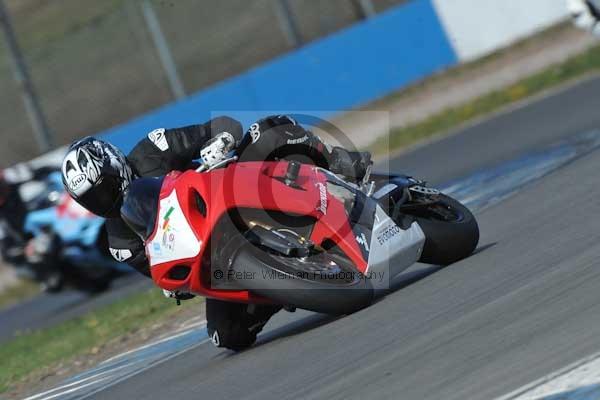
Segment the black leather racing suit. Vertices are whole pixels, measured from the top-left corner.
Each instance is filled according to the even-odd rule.
[[[355,173],[347,166],[355,164],[358,153],[350,153],[338,147],[327,147],[314,135],[286,116],[272,116],[256,121],[244,136],[241,124],[232,118],[220,117],[211,120],[204,124],[171,129],[159,129],[152,132],[137,144],[127,157],[135,175],[142,177],[162,176],[174,170],[184,170],[192,168],[194,160],[199,158],[201,149],[210,139],[223,132],[228,132],[235,138],[241,161],[260,161],[286,157],[301,158],[300,161],[311,161],[315,164],[349,176]],[[257,334],[268,320],[280,307],[240,304],[207,299],[206,304],[207,328],[216,345],[232,348],[243,348],[253,343]],[[106,220],[110,253],[119,261],[126,262],[144,275],[151,276],[142,241],[138,237],[120,218]]]

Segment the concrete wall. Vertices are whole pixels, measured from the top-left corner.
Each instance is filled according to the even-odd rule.
[[[554,24],[568,17],[567,5],[565,0],[433,0],[436,10],[452,44],[461,61],[469,61],[485,55]]]
[[[337,111],[353,108],[397,90],[434,72],[455,64],[457,58],[430,0],[414,0],[308,45],[193,95],[182,101],[168,105],[123,125],[102,133],[108,139],[127,151],[145,134],[156,127],[185,125],[203,121],[216,113],[223,112],[236,116],[235,110],[243,111],[241,120],[246,126],[267,111],[303,111],[326,110],[321,116],[326,117]],[[246,111],[255,111],[254,118]]]

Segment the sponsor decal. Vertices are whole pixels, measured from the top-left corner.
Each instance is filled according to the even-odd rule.
[[[175,243],[175,236],[173,232],[174,228],[170,224],[171,220],[170,217],[175,209],[172,205],[163,218],[163,223],[162,227],[163,231],[162,240],[162,246],[170,251],[174,251]]]
[[[360,233],[362,234],[358,235],[355,237],[357,242],[358,243],[364,247],[367,252],[369,252],[370,251],[368,243],[366,237],[364,233]]]
[[[119,262],[123,262],[132,257],[132,253],[130,250],[126,249],[119,249],[109,248],[109,250],[114,259],[118,261]]]
[[[211,338],[212,343],[217,347],[221,346],[220,345],[220,339],[217,331],[215,330]]]
[[[327,205],[328,207],[327,198],[327,192],[326,188],[324,184],[320,182],[316,183],[316,185],[317,189],[318,187],[320,200],[317,210],[321,212],[325,215],[327,212]]]
[[[162,228],[163,230],[167,230],[169,229],[170,217],[172,213],[175,209],[173,206],[171,206],[163,218],[163,224]]]
[[[377,237],[377,239],[380,245],[382,245],[388,241],[390,240],[401,232],[401,228],[395,224],[391,224],[384,228],[384,229]]]
[[[162,245],[166,248],[171,251],[174,251],[175,243],[175,235],[168,230],[163,233],[162,241]]]
[[[164,128],[160,128],[154,130],[148,134],[148,136],[149,140],[157,146],[161,151],[165,151],[169,149],[169,146],[166,137]]]
[[[177,194],[174,189],[169,196],[160,200],[159,209],[158,225],[153,237],[145,246],[151,267],[166,262],[194,257],[198,254],[202,245],[202,241],[197,238],[185,216],[182,211],[177,199]]]
[[[300,144],[305,142],[309,139],[308,135],[304,135],[303,137],[295,139],[289,139],[287,140],[287,144]]]
[[[70,191],[77,193],[77,192],[85,182],[87,178],[85,174],[81,173],[72,177],[69,183],[69,187]]]
[[[250,126],[249,132],[252,138],[252,142],[253,144],[255,143],[259,140],[261,135],[260,128],[258,123],[255,123]]]

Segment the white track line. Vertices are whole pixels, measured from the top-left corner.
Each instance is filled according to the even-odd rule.
[[[566,366],[552,373],[542,377],[507,394],[495,400],[511,400],[516,399],[537,388],[573,371],[578,368],[584,365],[600,359],[600,351]]]
[[[83,385],[64,391],[59,392],[46,397],[39,398],[39,400],[48,400],[61,396],[75,392],[82,389],[83,388],[96,384],[102,381],[111,378],[107,376],[99,379],[95,381],[89,382]],[[33,397],[31,397],[24,399],[27,400],[32,399]]]
[[[158,347],[164,343],[174,341],[184,336],[192,334],[196,331],[206,326],[206,320],[197,321],[194,319],[185,323],[167,337],[152,342],[109,358],[98,364],[99,365],[78,375],[81,377],[73,382],[66,383],[46,391],[30,396],[23,400],[48,400],[74,393],[83,389],[105,382],[106,383],[88,393],[84,393],[82,398],[86,398],[109,387],[132,377],[146,370],[171,359],[187,351],[203,344],[209,341],[207,337],[203,340],[172,353],[165,356],[157,354],[153,357],[143,358],[120,365],[111,367],[110,364],[126,356],[141,352],[149,348]],[[108,369],[100,371],[103,367]],[[89,377],[84,375],[92,373]],[[142,364],[139,369],[137,364]],[[126,371],[129,369],[133,369],[133,371]],[[119,373],[124,373],[120,377]]]
[[[129,363],[124,365],[123,365],[110,370],[101,372],[82,379],[77,380],[77,381],[62,385],[51,389],[26,398],[23,400],[34,400],[56,391],[68,388],[90,380],[116,371],[122,369],[129,367],[135,363]]]
[[[118,379],[107,384],[79,398],[81,400],[89,398],[94,395],[109,388],[129,379],[141,373],[154,367],[170,360],[188,351],[198,347],[210,341],[208,337],[207,339],[203,340],[196,344],[181,350],[166,357],[158,360],[152,363],[152,362],[146,366],[129,374],[127,374]]]
[[[187,327],[187,329],[183,330],[175,331],[175,334],[153,342],[144,345],[128,351],[121,353],[101,362],[99,365],[103,365],[130,354],[139,351],[149,348],[168,341],[172,340],[190,333],[197,327],[201,327],[206,325],[206,321],[201,321],[203,322],[198,323],[196,327]]]

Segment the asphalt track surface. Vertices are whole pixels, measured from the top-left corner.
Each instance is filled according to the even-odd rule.
[[[252,399],[317,398],[487,399],[500,396],[600,349],[600,257],[599,187],[600,152],[594,151],[522,189],[519,193],[477,215],[482,233],[479,251],[470,258],[433,273],[433,268],[420,269],[408,286],[386,296],[373,306],[347,317],[335,318],[303,312],[278,314],[267,327],[255,347],[237,354],[204,344],[93,395],[93,399],[201,397],[217,399],[244,398]],[[391,171],[407,172],[435,183],[446,182],[544,147],[561,139],[600,127],[600,79],[593,79],[466,129],[390,161]]]

